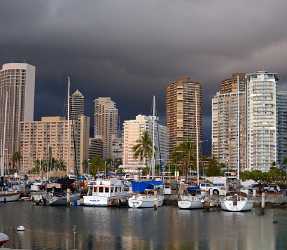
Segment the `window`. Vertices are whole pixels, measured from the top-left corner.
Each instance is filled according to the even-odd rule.
[[[99,187],[99,193],[103,193],[103,187]]]

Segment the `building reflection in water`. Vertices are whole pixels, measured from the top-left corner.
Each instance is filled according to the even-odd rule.
[[[125,249],[129,250],[136,249],[149,249],[153,250],[164,249],[181,250],[185,249],[204,250],[215,250],[234,249],[251,250],[256,249],[265,250],[286,249],[286,242],[285,237],[287,230],[287,212],[283,210],[266,210],[265,216],[257,216],[255,212],[245,213],[211,212],[205,212],[201,210],[190,211],[186,210],[180,210],[175,207],[162,207],[155,211],[151,209],[123,209],[89,208],[84,207],[70,208],[32,207],[29,203],[18,203],[0,206],[0,231],[8,234],[11,240],[8,247],[30,249],[73,249],[74,236],[72,227],[76,224],[76,246],[77,250],[96,249]],[[20,233],[16,232],[17,225],[25,225],[27,231]],[[279,224],[274,224],[274,213],[277,213]]]

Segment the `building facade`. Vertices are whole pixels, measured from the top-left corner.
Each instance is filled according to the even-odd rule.
[[[78,90],[76,90],[70,97],[70,120],[77,120],[81,117],[79,116],[85,115],[85,99],[82,93]]]
[[[152,139],[152,116],[137,115],[135,120],[128,120],[124,122],[123,126],[124,130],[123,135],[123,168],[136,171],[137,169],[146,167],[145,162],[135,158],[134,153],[133,147],[139,142],[137,142],[146,130]],[[168,156],[168,136],[167,127],[159,124],[158,119],[155,119],[155,146],[156,150],[155,155],[155,161],[156,165],[165,166],[167,162]],[[147,162],[148,166],[150,166],[150,162]]]
[[[187,140],[189,140],[196,144],[196,129],[198,126],[199,138],[199,145],[202,140],[202,88],[200,83],[192,80],[188,77],[184,77],[180,79],[175,81],[168,84],[166,91],[166,113],[167,125],[169,133],[169,154],[171,155],[177,145]],[[197,120],[196,117],[196,107],[197,109]]]
[[[95,138],[90,138],[89,141],[89,160],[91,160],[98,156],[98,157],[103,158],[103,142],[100,136]]]
[[[287,91],[277,91],[277,146],[278,150],[277,152],[278,154],[277,161],[280,167],[286,170],[287,164],[284,164],[284,160],[287,156]]]
[[[20,123],[24,121],[33,121],[34,115],[34,106],[35,84],[35,66],[25,63],[9,63],[3,65],[0,71],[0,150],[1,158],[4,157],[4,165],[7,170],[12,167],[12,157],[15,152],[19,152]],[[7,98],[7,110],[5,111],[6,96]],[[0,175],[4,175],[2,167]],[[4,125],[6,120],[6,126]]]
[[[118,110],[116,106],[115,102],[112,101],[110,97],[100,97],[94,100],[94,137],[101,137],[103,142],[103,158],[105,159],[112,158],[112,138],[118,134]]]
[[[277,161],[277,110],[276,101],[277,97],[276,92],[276,86],[279,78],[278,74],[270,73],[263,71],[258,71],[258,72],[247,74],[246,97],[246,101],[247,109],[246,107],[247,121],[247,166],[248,170],[255,170],[268,171]]]
[[[54,117],[42,117],[41,121],[23,122],[21,124],[20,151],[22,156],[21,165],[21,173],[27,173],[33,168],[35,160],[49,160],[49,147],[51,151],[51,156],[57,160],[63,160],[65,165],[67,168],[67,173],[72,173],[76,174],[76,172],[81,173],[83,169],[82,163],[86,160],[88,160],[87,153],[88,148],[86,144],[87,140],[86,139],[89,133],[89,119],[83,116],[78,120],[74,120],[73,124],[68,122],[64,117]]]
[[[239,163],[241,171],[246,168],[246,116],[245,93],[245,73],[234,73],[230,79],[222,81],[220,89],[212,99],[212,156],[220,162],[232,169],[237,169]],[[240,90],[238,93],[238,84]]]

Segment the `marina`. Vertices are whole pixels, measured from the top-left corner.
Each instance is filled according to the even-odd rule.
[[[287,211],[282,209],[267,209],[264,216],[260,216],[255,209],[247,213],[233,213],[221,211],[209,212],[202,210],[181,210],[174,206],[163,206],[157,210],[149,209],[120,209],[84,207],[71,208],[34,206],[28,202],[17,202],[1,204],[0,223],[0,231],[8,235],[10,240],[4,247],[20,249],[41,249],[45,250],[56,249],[73,249],[75,236],[75,247],[80,250],[89,249],[179,249],[196,249],[211,250],[238,249],[247,250],[251,249],[270,250],[287,249],[286,235],[287,231]],[[17,225],[25,226],[25,232],[16,232]]]

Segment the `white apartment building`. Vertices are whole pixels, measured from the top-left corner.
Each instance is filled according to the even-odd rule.
[[[58,160],[63,160],[67,168],[67,173],[75,173],[76,171],[75,166],[81,174],[83,171],[83,164],[85,160],[88,160],[88,150],[89,128],[89,117],[81,116],[79,120],[70,121],[70,126],[68,125],[68,121],[64,117],[54,116],[42,117],[41,121],[22,122],[21,125],[20,150],[22,156],[21,169],[21,173],[27,173],[33,168],[35,160],[48,160],[49,148],[51,149],[52,157]]]
[[[135,120],[128,120],[124,122],[123,127],[124,130],[123,135],[123,166],[125,169],[134,170],[145,167],[144,162],[134,157],[134,153],[133,148],[137,143],[137,142],[146,130],[150,133],[150,138],[152,138],[152,116],[137,115]],[[157,165],[165,166],[167,162],[168,158],[168,136],[167,127],[160,124],[156,118],[155,125],[155,145],[156,149],[155,160]],[[147,164],[150,165],[150,163]]]
[[[35,66],[25,63],[8,63],[3,65],[0,71],[0,156],[5,155],[5,160],[4,165],[7,170],[11,164],[12,155],[19,150],[20,123],[24,121],[33,121],[34,115],[34,104],[35,82]],[[4,139],[4,126],[5,116],[6,118],[6,135]],[[5,112],[5,107],[6,97],[7,95],[7,112]],[[3,175],[3,167],[0,174]]]
[[[278,74],[265,72],[266,71],[258,71],[258,72],[247,74],[246,97],[247,130],[247,170],[255,170],[268,171],[273,164],[277,162],[277,118],[276,95],[276,86],[279,78]]]
[[[237,92],[233,92],[222,94],[219,91],[212,99],[212,156],[217,159],[221,163],[223,163],[230,168],[236,170],[238,165],[238,160],[242,170],[246,169],[246,138],[245,105],[245,93],[240,91],[239,95],[239,99]],[[240,113],[239,112],[240,121],[238,125],[238,99],[239,101]],[[238,157],[238,146],[239,148],[239,160]],[[239,133],[239,143],[238,140],[238,131]]]

